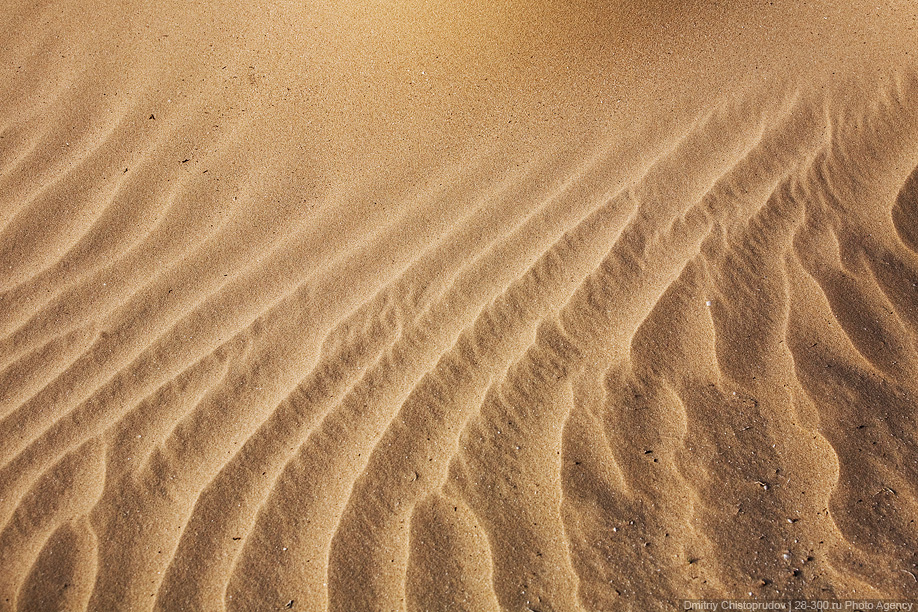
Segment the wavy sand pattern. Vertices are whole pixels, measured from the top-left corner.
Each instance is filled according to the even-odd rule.
[[[918,11],[904,3],[867,9],[856,3],[578,3],[305,3],[28,3],[12,1],[0,25],[0,598],[0,611],[64,610],[597,611],[672,610],[682,598],[918,598],[918,51]]]

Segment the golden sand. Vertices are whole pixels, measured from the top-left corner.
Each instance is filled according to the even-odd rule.
[[[7,2],[0,18],[0,612],[99,610],[640,612],[679,609],[683,599],[918,599],[918,7],[912,2],[683,2],[356,0],[333,2]]]

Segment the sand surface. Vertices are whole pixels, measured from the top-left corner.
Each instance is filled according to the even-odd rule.
[[[228,610],[550,612],[675,610],[682,598],[918,598],[918,7],[912,2],[601,2],[597,0],[437,0],[306,2],[2,0],[0,11],[0,611]]]

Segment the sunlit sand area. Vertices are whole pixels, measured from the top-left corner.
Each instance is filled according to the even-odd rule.
[[[637,612],[685,609],[684,600],[789,600],[918,602],[918,7],[912,2],[732,2],[352,0],[336,2],[4,0],[0,21],[0,611],[387,611]]]

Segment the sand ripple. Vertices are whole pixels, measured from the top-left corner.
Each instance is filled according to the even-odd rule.
[[[0,610],[670,610],[683,598],[918,598],[918,73],[890,41],[865,41],[821,23],[805,44],[850,54],[834,62],[777,61],[768,74],[736,76],[752,52],[723,53],[724,67],[690,68],[686,58],[709,57],[708,39],[692,33],[684,57],[646,59],[639,44],[562,51],[550,35],[514,47],[494,34],[508,15],[491,6],[467,32],[462,7],[420,8],[410,45],[398,14],[356,4],[337,9],[291,9],[139,7],[99,21],[74,6],[15,6],[3,57],[0,101]],[[527,24],[558,15],[563,3],[548,4],[508,30],[511,40],[528,41]],[[737,41],[775,59],[772,42]],[[437,56],[470,36],[466,55]],[[360,23],[366,41],[340,23]],[[651,19],[632,6],[636,27]],[[670,44],[658,31],[643,42]],[[612,61],[604,79],[597,57]]]

